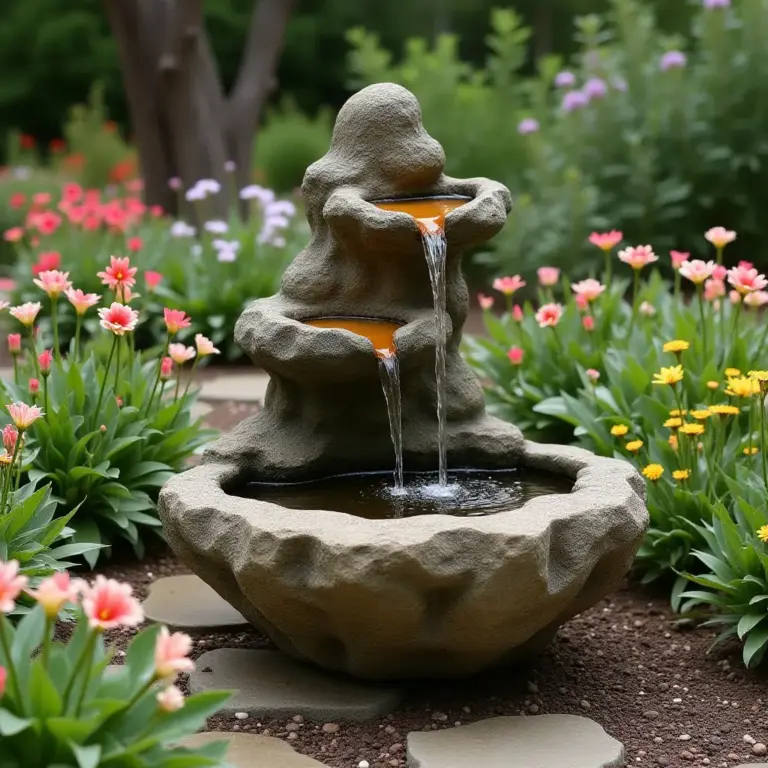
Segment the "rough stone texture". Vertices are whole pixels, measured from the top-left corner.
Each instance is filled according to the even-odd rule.
[[[621,743],[609,736],[599,724],[587,718],[570,715],[542,715],[533,717],[501,717],[484,720],[465,726],[429,733],[412,731],[407,738],[408,768],[605,768],[624,765],[624,749]]]
[[[594,604],[615,586],[628,569],[647,524],[642,480],[628,463],[598,458],[576,449],[526,443],[516,427],[486,415],[481,387],[459,354],[458,346],[468,307],[467,289],[460,270],[460,251],[486,241],[502,227],[511,204],[507,189],[487,179],[457,180],[443,176],[443,149],[423,131],[417,100],[399,85],[382,84],[368,87],[350,99],[339,114],[329,154],[309,168],[302,188],[313,238],[286,271],[279,295],[252,303],[236,326],[236,340],[271,377],[262,412],[243,422],[206,452],[203,465],[172,479],[161,492],[159,507],[168,541],[187,564],[285,652],[328,668],[370,678],[461,676],[537,651],[566,619]],[[386,317],[406,323],[395,335],[401,371],[405,469],[435,469],[437,461],[434,360],[435,333],[431,291],[418,228],[411,216],[379,210],[368,201],[385,197],[451,193],[473,198],[447,215],[447,307],[450,318],[447,346],[448,466],[485,468],[534,467],[560,472],[575,480],[573,493],[535,498],[518,510],[477,519],[432,515],[406,519],[370,521],[328,511],[296,511],[231,495],[226,491],[245,479],[298,480],[346,471],[391,469],[393,461],[388,422],[375,359],[369,341],[350,332],[306,326],[299,319],[344,314]]]
[[[178,575],[158,579],[150,585],[148,595],[143,605],[147,619],[154,622],[162,623],[174,628],[192,632],[237,627],[249,624],[232,606],[196,575]]]
[[[290,718],[298,714],[314,720],[327,722],[336,720],[365,721],[394,711],[405,696],[401,689],[357,682],[349,678],[322,672],[311,666],[295,662],[277,651],[242,649],[219,649],[204,654],[198,659],[195,671],[190,674],[190,689],[193,693],[208,690],[236,690],[234,696],[225,703],[220,713],[246,712],[256,717]]]
[[[195,734],[180,741],[178,745],[189,748],[200,747],[212,742],[228,741],[230,745],[226,754],[226,760],[234,768],[326,768],[323,764],[311,758],[297,753],[283,740],[251,734],[209,731]]]

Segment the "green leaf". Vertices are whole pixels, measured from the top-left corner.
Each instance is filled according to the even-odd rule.
[[[102,751],[101,745],[95,744],[88,746],[80,746],[70,741],[70,747],[77,761],[78,768],[98,768]]]
[[[0,708],[0,735],[10,737],[22,732],[34,724],[35,720],[27,718],[20,718],[15,715],[6,709]]]
[[[32,666],[32,672],[30,680],[30,687],[32,706],[37,717],[44,719],[60,716],[62,707],[62,701],[60,695],[43,666],[41,659],[36,659]]]
[[[767,617],[766,612],[755,612],[744,614],[739,621],[737,627],[737,632],[739,639],[743,639],[745,635],[757,626],[761,621]]]
[[[743,659],[745,666],[749,667],[758,663],[762,658],[765,652],[768,641],[768,626],[763,628],[751,631],[748,635],[743,648]]]

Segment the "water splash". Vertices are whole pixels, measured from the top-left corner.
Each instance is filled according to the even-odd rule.
[[[376,350],[378,360],[380,376],[387,406],[391,438],[395,454],[394,487],[394,493],[404,493],[403,464],[402,420],[401,411],[401,398],[399,364],[397,356],[387,350]]]
[[[438,436],[438,485],[447,486],[446,402],[445,393],[446,363],[446,264],[447,242],[445,234],[441,226],[429,227],[421,226],[422,240],[432,288],[436,331],[436,351],[435,360]]]

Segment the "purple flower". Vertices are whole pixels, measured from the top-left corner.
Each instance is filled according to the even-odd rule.
[[[589,97],[586,93],[577,90],[566,93],[561,104],[563,111],[569,113],[582,108],[589,104]]]
[[[585,84],[582,91],[587,95],[588,99],[601,98],[605,97],[608,91],[608,87],[605,81],[598,77],[591,77]]]
[[[538,132],[540,126],[538,121],[533,118],[524,118],[518,125],[518,134],[525,135]]]
[[[572,72],[564,70],[556,75],[554,82],[556,87],[561,88],[572,88],[576,83],[576,77]]]
[[[278,216],[292,217],[296,212],[296,207],[290,200],[277,200],[265,206],[265,217]]]
[[[217,252],[217,259],[221,262],[234,262],[237,257],[237,253],[240,248],[240,242],[236,240],[230,241],[217,239],[212,242],[212,244]]]
[[[621,92],[626,92],[628,89],[628,85],[625,79],[619,76],[616,76],[611,79],[611,83],[614,89]]]
[[[681,68],[685,67],[687,60],[686,56],[683,52],[675,50],[665,52],[660,61],[660,67],[662,71],[667,71],[674,68]]]
[[[233,173],[236,169],[236,165],[234,161],[230,160],[229,160],[224,163],[224,168],[225,172],[229,173]]]
[[[241,200],[246,200],[257,199],[262,206],[267,206],[275,200],[275,193],[271,190],[255,184],[246,187],[241,190],[239,195]]]
[[[204,229],[209,232],[215,234],[223,234],[227,232],[229,228],[227,222],[220,220],[212,220],[204,223]]]
[[[173,177],[168,180],[168,185],[171,190],[176,191],[180,190],[182,187],[182,180],[178,177]]]
[[[708,9],[730,7],[731,3],[731,0],[703,0],[703,6]]]

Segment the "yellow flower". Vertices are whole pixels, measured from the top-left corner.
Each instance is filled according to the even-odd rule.
[[[736,377],[741,375],[741,371],[736,368],[725,368],[725,376],[729,378]]]
[[[691,415],[698,420],[704,420],[710,417],[713,413],[708,409],[703,409],[701,410],[695,410],[691,411]]]
[[[768,525],[762,525],[757,531],[757,535],[760,540],[764,542],[768,542]]]
[[[682,482],[690,478],[690,469],[682,469],[673,471],[672,475],[675,480]]]
[[[667,342],[663,345],[663,351],[678,354],[689,349],[690,345],[687,341],[681,340],[675,340]]]
[[[653,374],[653,384],[664,384],[674,386],[683,379],[684,373],[681,365],[666,367],[662,367],[659,373]]]
[[[740,409],[735,406],[722,404],[720,405],[713,405],[709,407],[710,412],[716,414],[723,416],[732,415],[737,415],[740,413]]]
[[[751,447],[745,447],[743,450],[744,455],[748,456],[752,456],[757,454],[759,450],[757,446],[753,446]]]
[[[676,435],[672,434],[669,438],[668,441],[671,448],[676,451],[678,448],[678,440]]]
[[[726,389],[726,394],[744,398],[750,397],[760,393],[760,384],[758,380],[747,377],[737,377],[729,379],[728,384],[728,389]]]
[[[686,410],[685,410],[674,409],[669,412],[670,416],[674,417],[678,417],[687,415],[688,411]]]
[[[680,426],[679,432],[691,436],[700,435],[704,433],[704,427],[702,424],[688,423]]]
[[[634,453],[638,451],[642,448],[644,444],[642,440],[635,440],[629,442],[625,444],[626,449],[631,452]]]
[[[621,437],[627,434],[629,428],[625,425],[620,424],[612,426],[610,431],[611,435],[617,437]]]
[[[678,417],[673,417],[675,418],[671,418],[664,422],[663,426],[667,428],[675,430],[680,427],[682,423],[682,419]]]
[[[756,380],[764,382],[768,382],[768,370],[751,370],[748,374],[750,378],[756,379]]]
[[[642,471],[642,473],[645,477],[654,482],[658,480],[664,473],[664,469],[662,465],[653,463],[646,466]]]
[[[720,387],[719,382],[712,380],[708,381],[707,380],[706,386],[711,390],[716,390]]]
[[[12,455],[9,455],[7,452],[3,452],[0,456],[0,465],[8,465],[12,463],[13,459]]]

